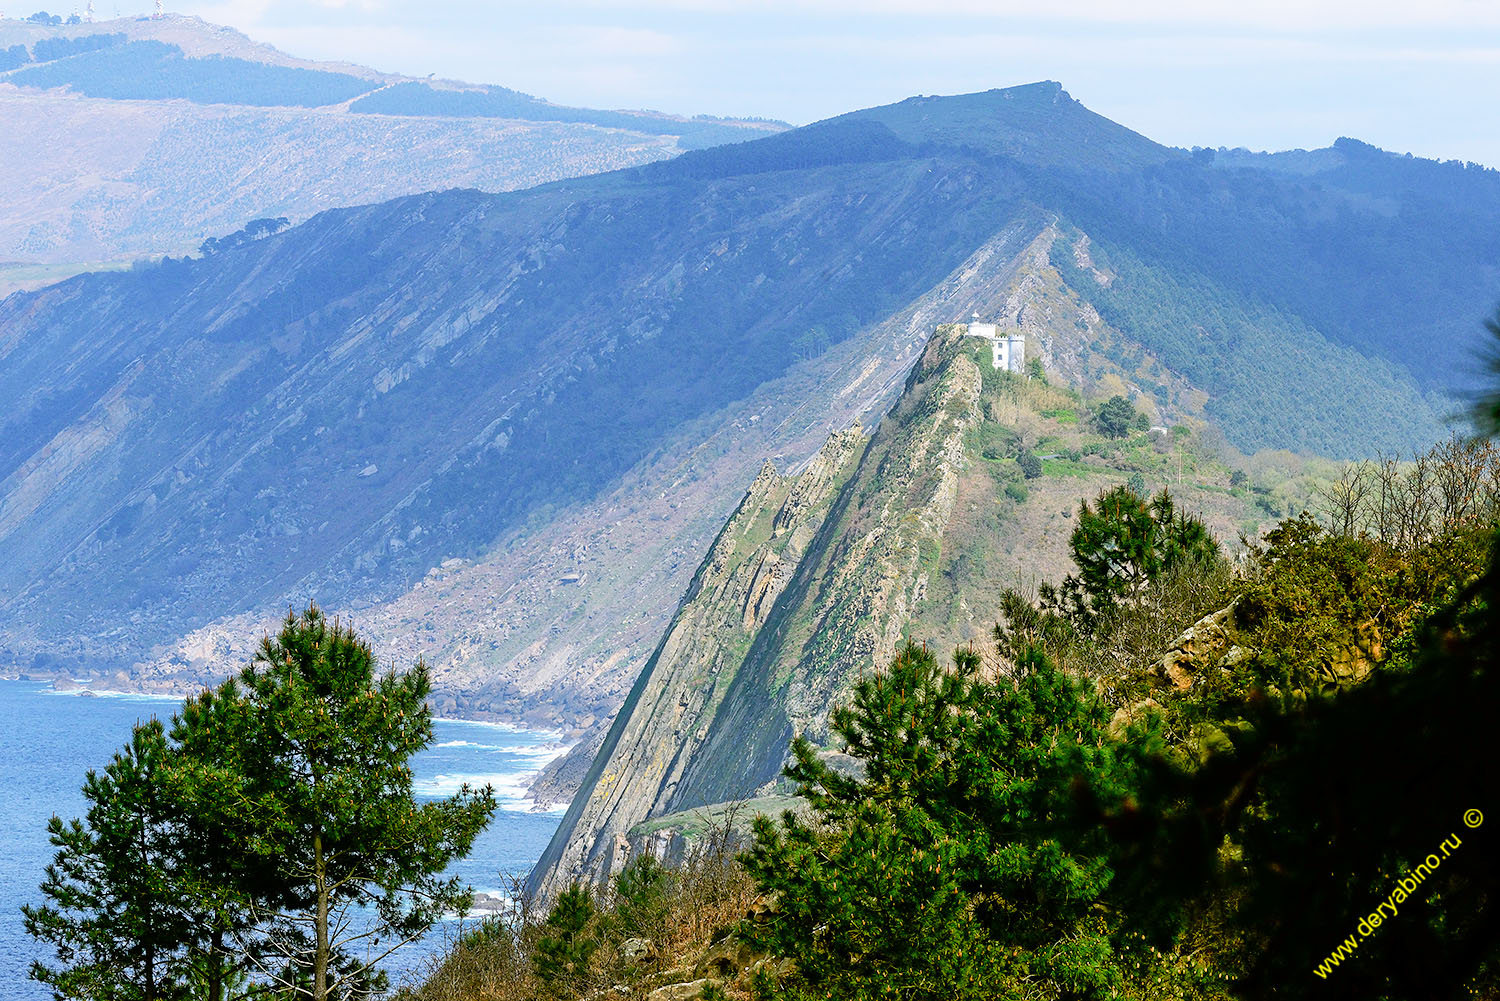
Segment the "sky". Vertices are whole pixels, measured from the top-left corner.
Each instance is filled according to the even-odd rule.
[[[710,0],[551,0],[524,4],[459,0],[168,0],[168,9],[235,27],[296,56],[354,61],[388,71],[500,84],[560,103],[603,108],[649,108],[677,113],[771,117],[799,124],[920,94],[962,93],[1052,79],[1093,110],[1168,145],[1267,149],[1316,148],[1348,135],[1397,152],[1500,166],[1500,3],[1495,0],[1253,0],[1048,0],[764,0],[755,4]],[[95,0],[101,15],[120,0]]]

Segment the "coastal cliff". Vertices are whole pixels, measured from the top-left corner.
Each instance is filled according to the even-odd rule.
[[[870,439],[858,426],[834,434],[800,474],[785,477],[767,463],[716,540],[655,653],[632,690],[533,878],[532,889],[545,895],[574,878],[602,879],[617,871],[632,848],[632,831],[641,823],[676,812],[773,792],[790,738],[800,733],[819,743],[827,741],[827,715],[862,670],[891,656],[923,601],[959,491],[969,435],[983,419],[980,342],[963,336],[964,327],[945,327],[934,337],[913,369],[897,404]]]

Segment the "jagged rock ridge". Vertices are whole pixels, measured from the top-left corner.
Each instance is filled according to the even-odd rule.
[[[803,560],[836,495],[868,441],[859,424],[833,435],[797,476],[784,476],[768,461],[709,550],[671,624],[631,690],[584,783],[589,795],[575,797],[563,825],[594,832],[591,844],[553,842],[558,858],[543,860],[566,871],[614,868],[629,829],[647,814],[669,812],[684,774],[709,734],[706,722],[715,718],[762,627]]]
[[[588,776],[534,875],[533,888],[546,893],[558,879],[607,876],[623,859],[630,828],[652,817],[765,792],[775,782],[793,734],[826,743],[828,714],[857,676],[892,655],[922,603],[957,498],[969,435],[985,417],[980,395],[985,377],[964,328],[949,327],[931,340],[899,397],[846,478],[836,475],[864,440],[856,429],[833,436],[807,471],[791,483],[765,468],[703,563],[659,649],[622,708]]]

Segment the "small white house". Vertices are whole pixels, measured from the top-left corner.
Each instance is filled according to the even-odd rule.
[[[1024,335],[1019,329],[1010,331],[1002,335],[997,324],[978,322],[978,317],[976,313],[968,326],[968,335],[982,337],[991,342],[993,366],[998,369],[1018,373],[1025,373],[1025,340]]]

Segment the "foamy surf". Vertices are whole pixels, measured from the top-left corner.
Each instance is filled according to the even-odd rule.
[[[507,755],[514,767],[506,769],[441,772],[435,775],[418,775],[413,782],[414,793],[424,797],[448,797],[467,786],[474,790],[489,785],[494,789],[498,807],[511,812],[557,812],[566,806],[545,811],[537,811],[529,793],[530,786],[537,775],[548,763],[566,753],[568,746],[557,743],[533,743],[506,747],[496,747],[492,753]],[[463,753],[483,749],[484,745],[453,739],[437,746],[448,746]],[[528,736],[542,736],[531,730]]]
[[[62,690],[51,688],[41,689],[46,694],[51,695],[75,697],[94,697],[115,700],[137,701],[144,703],[181,704],[184,700],[182,695],[171,695],[98,689],[82,687],[74,689]]]
[[[446,727],[482,728],[509,734],[524,734],[552,741],[561,740],[564,731],[518,725],[512,723],[441,717],[434,717],[434,724],[442,724]]]
[[[494,789],[497,803],[502,809],[514,811],[531,812],[534,805],[529,795],[529,788],[537,773],[536,768],[523,771],[490,773],[486,774],[443,774],[414,780],[414,791],[420,796],[437,798],[451,796],[466,786],[477,790],[487,785]]]

